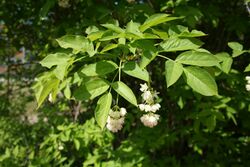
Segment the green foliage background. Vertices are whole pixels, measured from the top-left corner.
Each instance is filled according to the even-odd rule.
[[[130,0],[124,1],[102,0],[71,0],[65,5],[60,4],[58,0],[1,0],[0,5],[0,65],[8,70],[0,74],[1,79],[0,86],[0,166],[130,166],[248,166],[250,154],[250,103],[249,93],[245,89],[246,82],[244,77],[248,75],[250,36],[250,22],[247,7],[247,1],[229,0],[150,0],[140,1]],[[48,102],[46,96],[39,102],[40,108],[36,111],[35,95],[39,96],[33,83],[45,79],[45,84],[55,84],[58,79],[67,76],[71,76],[82,67],[85,62],[81,61],[81,53],[77,53],[77,48],[73,52],[79,59],[70,70],[66,70],[65,74],[56,73],[57,79],[51,77],[47,83],[46,73],[53,65],[53,61],[44,58],[51,53],[71,54],[73,50],[61,48],[64,35],[76,35],[80,38],[89,34],[97,29],[110,29],[107,25],[102,28],[102,24],[119,22],[119,27],[124,28],[132,20],[141,24],[150,16],[156,13],[164,13],[181,18],[157,26],[156,30],[162,30],[160,39],[155,40],[157,44],[168,35],[170,26],[180,25],[188,27],[189,31],[195,29],[203,32],[208,35],[199,35],[198,39],[204,42],[203,48],[210,51],[214,55],[221,58],[220,63],[223,68],[222,72],[215,68],[204,67],[211,75],[215,76],[219,95],[213,96],[202,96],[187,86],[185,78],[181,78],[171,86],[175,79],[167,78],[168,86],[165,77],[165,60],[159,57],[155,58],[147,68],[152,81],[151,86],[160,92],[160,103],[162,107],[158,113],[162,116],[159,124],[153,128],[144,127],[140,121],[140,111],[124,99],[120,99],[120,105],[126,107],[128,112],[124,128],[119,132],[114,134],[105,129],[103,130],[98,126],[94,118],[96,105],[98,98],[93,99],[81,92],[77,94],[79,80],[72,81],[66,80],[59,83],[63,90],[53,104]],[[130,72],[122,76],[124,81],[133,91],[136,97],[140,97],[139,84],[145,81],[145,75],[133,79]],[[115,55],[119,53],[113,45],[107,50],[108,41],[101,44],[102,51]],[[163,52],[163,56],[175,59],[180,52]],[[100,59],[87,57],[85,61],[89,64],[96,62]],[[61,58],[58,66],[60,72],[66,66]],[[25,58],[16,57],[24,52],[20,51],[21,47],[25,47]],[[133,55],[129,55],[126,59],[140,61]],[[142,50],[151,46],[143,43]],[[64,56],[66,62],[70,63],[71,59]],[[90,49],[83,54],[91,55]],[[111,81],[112,77],[108,76],[104,79]],[[117,63],[115,57],[110,60]],[[84,74],[90,75],[86,70]],[[231,43],[233,41],[241,43]]]

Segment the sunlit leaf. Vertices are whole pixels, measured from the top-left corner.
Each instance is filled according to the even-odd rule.
[[[71,56],[70,54],[62,53],[56,53],[54,54],[50,54],[43,59],[40,63],[42,66],[49,68],[53,67],[52,66],[64,64],[70,60]]]
[[[82,52],[86,52],[91,56],[93,56],[95,54],[94,49],[94,47],[92,43],[89,39],[84,37],[85,36],[75,35],[66,35],[58,39],[57,40],[57,41],[61,47],[66,49],[69,48],[73,49],[73,52],[76,53]]]
[[[148,82],[149,80],[149,75],[147,71],[145,69],[141,69],[138,64],[133,61],[131,62],[129,62],[124,65],[122,69],[124,73],[128,74],[129,75],[140,79]]]
[[[165,74],[167,85],[167,87],[170,87],[172,85],[179,79],[183,72],[183,67],[180,63],[172,61],[173,60],[167,60],[165,63]]]
[[[249,72],[250,70],[250,64],[245,68],[244,72]]]
[[[239,44],[241,43],[235,42],[229,42],[228,45],[233,51],[233,52],[232,56],[235,57],[239,56],[244,53],[247,52],[243,50],[243,45]]]
[[[140,37],[144,36],[143,35],[143,33],[139,30],[140,24],[138,23],[136,23],[132,21],[131,21],[127,24],[126,29],[126,33],[128,33],[128,32],[136,35]]]
[[[102,50],[101,53],[103,53],[116,48],[120,45],[117,44],[110,44],[106,45]]]
[[[220,53],[219,53],[215,55],[221,62],[221,70],[226,73],[230,73],[228,72],[230,71],[233,61],[232,57],[227,53],[224,52]]]
[[[118,33],[124,33],[125,31],[121,28],[120,27],[113,24],[102,24],[102,26],[108,29]]]
[[[118,81],[112,84],[112,88],[120,95],[129,102],[134,105],[137,106],[137,100],[132,90],[124,83],[120,81]]]
[[[140,31],[143,32],[149,28],[165,22],[173,20],[179,19],[181,18],[175,17],[169,17],[169,15],[167,14],[155,14],[151,16],[140,26]]]
[[[80,148],[80,144],[79,139],[78,141],[75,137],[75,139],[73,139],[76,150],[79,150]]]
[[[70,87],[71,86],[67,85],[64,90],[64,94],[67,99],[70,99],[71,95],[71,92]]]
[[[98,103],[97,101],[97,105],[95,109],[95,118],[98,125],[103,129],[105,127],[107,120],[108,116],[111,106],[112,101],[112,97],[111,93],[107,93],[105,94],[99,98]]]
[[[184,71],[186,78],[187,83],[192,89],[205,96],[209,96],[218,95],[218,90],[217,85],[213,77],[205,70],[201,68],[197,67],[193,67],[189,66],[191,67],[186,67],[185,66]]]
[[[33,88],[35,92],[36,99],[37,99],[38,107],[38,109],[41,105],[51,92],[52,92],[52,99],[54,100],[57,93],[60,81],[61,80],[57,79],[53,73],[46,73],[44,76],[40,77],[36,83],[33,87]]]
[[[176,58],[176,62],[178,62],[184,64],[190,65],[203,66],[214,66],[219,65],[220,60],[218,59],[213,55],[209,53],[204,52],[192,51],[188,51],[181,54]]]
[[[200,41],[200,40],[192,38],[186,39],[188,38],[180,38],[174,37],[176,38],[170,38],[160,43],[161,48],[162,48],[161,52],[168,52],[181,51],[186,50],[195,49],[199,48],[202,44],[203,46],[203,42]]]
[[[102,60],[104,61],[99,61],[99,62],[88,65],[81,70],[81,73],[87,76],[94,76],[101,75],[105,75],[114,71],[119,67],[113,62],[111,61]]]
[[[91,99],[91,100],[107,91],[108,87],[109,89],[109,84],[106,80],[99,78],[98,78],[88,81],[75,90],[74,95],[75,98],[79,100],[86,100]]]

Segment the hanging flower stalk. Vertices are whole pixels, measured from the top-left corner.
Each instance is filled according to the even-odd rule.
[[[144,84],[140,84],[141,86],[140,91],[143,92],[141,96],[142,96],[143,102],[143,103],[138,105],[139,109],[142,111],[146,112],[140,119],[142,123],[146,126],[151,128],[157,125],[160,117],[160,115],[154,113],[159,110],[161,106],[160,105],[159,103],[156,103],[156,99],[158,98],[157,92],[152,89],[149,89],[148,85],[145,82]]]
[[[124,122],[125,118],[125,116],[127,112],[125,108],[119,108],[118,106],[114,106],[112,110],[111,108],[109,114],[107,121],[107,126],[106,124],[107,129],[115,133],[122,129],[123,127]]]

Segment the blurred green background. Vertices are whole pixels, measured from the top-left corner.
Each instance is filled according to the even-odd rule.
[[[246,83],[245,78],[248,74],[243,72],[250,61],[250,53],[245,53],[235,59],[229,74],[220,75],[217,79],[220,97],[203,97],[195,93],[188,87],[179,82],[170,89],[166,89],[165,80],[160,70],[164,65],[158,58],[149,70],[154,72],[152,85],[160,94],[162,107],[159,113],[161,117],[159,125],[152,129],[143,126],[140,122],[137,109],[127,105],[128,113],[123,131],[114,134],[106,130],[102,131],[97,125],[93,117],[96,101],[76,101],[68,100],[62,97],[52,104],[47,101],[43,106],[36,110],[37,105],[31,88],[38,75],[45,70],[38,62],[51,52],[58,50],[58,45],[55,39],[67,34],[79,34],[84,35],[87,27],[99,25],[115,19],[123,26],[131,20],[138,22],[142,22],[149,16],[155,13],[163,13],[185,17],[177,23],[201,31],[209,35],[202,37],[205,48],[214,53],[226,51],[232,54],[232,50],[226,45],[231,41],[236,41],[242,44],[245,50],[250,48],[250,17],[249,2],[241,0],[102,0],[0,0],[0,7],[0,160],[0,166],[10,167],[15,166],[74,166],[122,167],[143,166],[149,167],[184,166],[207,166],[226,167],[230,166],[245,167],[250,165],[250,93],[245,90]],[[74,112],[80,112],[76,120]]]

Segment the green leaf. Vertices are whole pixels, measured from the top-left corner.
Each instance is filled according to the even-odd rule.
[[[111,93],[107,93],[105,94],[98,100],[96,109],[95,110],[95,118],[97,122],[98,125],[103,129],[105,127],[107,120],[109,112],[111,107],[112,101],[112,95]]]
[[[165,14],[155,14],[151,16],[142,24],[144,25],[141,25],[139,29],[140,29],[141,32],[143,32],[149,28],[165,22],[177,19],[181,19],[177,17],[169,17],[169,15]]]
[[[79,150],[80,148],[80,144],[79,140],[75,139],[73,139],[76,150]]]
[[[86,100],[91,99],[91,100],[107,91],[109,87],[109,83],[105,80],[100,78],[96,78],[96,79],[91,80],[87,82],[83,85],[76,89],[74,93],[74,97],[79,100]]]
[[[144,36],[143,35],[143,33],[139,30],[140,24],[138,23],[136,23],[132,21],[131,21],[127,24],[126,29],[126,33],[131,33],[136,35],[140,37]]]
[[[125,31],[121,28],[120,27],[113,24],[101,24],[102,26],[108,29],[118,33],[124,33]]]
[[[87,27],[85,31],[85,33],[89,35],[89,34],[94,33],[99,31],[99,28],[95,26],[92,25],[92,26]]]
[[[81,70],[81,73],[87,76],[92,76],[105,75],[114,71],[119,67],[113,62],[111,61],[102,60],[104,61],[99,61],[99,62],[88,65]]]
[[[91,41],[88,39],[82,36],[78,35],[66,35],[58,39],[57,40],[57,41],[62,48],[70,48],[74,50],[72,51],[76,54],[80,52],[86,52],[91,56],[93,56],[95,54],[94,49],[94,47]]]
[[[236,50],[241,51],[243,50],[243,45],[239,44],[241,43],[235,42],[229,42],[228,45],[232,50]]]
[[[53,66],[57,66],[54,70],[53,72],[58,79],[63,80],[65,75],[67,72],[68,67],[73,63],[73,57],[72,59],[71,55],[63,53],[57,53],[53,54],[50,54],[41,61],[40,64],[45,67],[50,68]]]
[[[172,85],[179,79],[183,72],[183,66],[179,63],[171,60],[167,60],[165,63],[165,72],[166,70],[165,74],[167,85],[167,87],[170,87]]]
[[[245,68],[244,72],[249,72],[250,70],[250,64]]]
[[[190,32],[186,32],[188,31],[183,32],[177,36],[181,37],[199,37],[208,35],[204,33],[201,31],[193,30]]]
[[[104,33],[103,36],[98,40],[103,41],[108,41],[119,38],[123,38],[124,36],[124,34],[119,34],[115,33],[109,34],[111,33]]]
[[[152,32],[157,35],[162,39],[165,40],[169,38],[167,37],[169,37],[167,32],[155,29],[152,29]]]
[[[229,42],[228,45],[233,51],[233,52],[232,56],[235,57],[239,56],[244,53],[247,52],[243,50],[243,45],[239,44],[241,43],[235,42]]]
[[[131,40],[129,41],[133,40],[137,40],[143,38],[135,34],[128,32],[127,31],[124,35],[125,38]],[[142,36],[143,36],[143,35],[142,34]]]
[[[38,104],[38,107],[36,108],[39,108],[49,94],[52,92],[53,95],[52,96],[54,100],[57,93],[60,81],[60,80],[57,79],[53,73],[45,73],[45,75],[44,75],[39,78],[37,82],[33,87]]]
[[[72,64],[70,62],[68,63],[67,61],[66,63],[58,65],[53,71],[54,74],[58,79],[63,80],[65,75],[66,75],[68,71],[67,72],[68,67]]]
[[[70,54],[62,53],[57,53],[53,54],[50,54],[43,59],[40,63],[42,66],[49,68],[53,67],[52,66],[64,64],[70,60],[71,59],[71,55]]]
[[[135,48],[138,48],[144,50],[150,50],[155,51],[157,50],[155,46],[154,47],[154,42],[152,40],[140,39],[141,40],[137,40],[131,43],[131,46]]]
[[[219,53],[215,55],[221,62],[221,70],[226,73],[229,73],[230,70],[233,62],[233,60],[229,54],[224,52],[220,53]]]
[[[157,49],[154,45],[153,41],[149,40],[141,39],[143,40],[138,40],[134,41],[131,45],[132,47],[142,49],[143,51],[140,63],[139,64],[140,68],[145,68],[157,55],[158,54]]]
[[[184,64],[190,65],[203,66],[218,66],[220,61],[219,59],[218,59],[213,55],[209,53],[204,52],[192,51],[188,51],[181,54],[176,58],[176,62],[178,62]]]
[[[153,50],[147,50],[143,51],[143,52],[139,66],[141,67],[139,68],[143,68],[142,69],[146,67],[149,63],[155,59],[158,54],[158,52]]]
[[[170,38],[160,43],[160,45],[162,49],[161,51],[164,52],[170,52],[181,51],[185,50],[196,49],[200,47],[200,46],[204,43],[197,39],[188,38],[190,39],[183,38],[179,38],[175,37],[176,38]]]
[[[117,48],[119,45],[117,44],[110,44],[106,45],[102,50],[101,53],[103,53],[110,50]]]
[[[189,33],[188,27],[187,27],[180,25],[171,25],[169,28],[168,32],[169,36],[178,36],[182,33],[187,32],[185,33]]]
[[[125,45],[126,43],[126,39],[122,37],[118,39],[118,44]]]
[[[132,90],[124,83],[120,81],[118,81],[112,84],[112,88],[120,95],[129,102],[134,105],[137,106],[137,100]]]
[[[148,72],[144,69],[141,69],[138,64],[137,64],[133,61],[131,62],[129,62],[124,65],[122,69],[124,73],[125,73],[136,78],[143,80],[148,82],[149,80],[149,76]]]
[[[144,33],[143,36],[144,39],[159,39],[158,35],[153,34],[149,33]]]
[[[215,129],[216,125],[216,116],[214,115],[209,116],[207,119],[206,117],[205,124],[210,132],[211,132]]]
[[[218,95],[218,90],[217,85],[213,77],[205,70],[201,68],[197,67],[193,67],[189,66],[191,67],[186,67],[184,68],[184,72],[186,76],[186,80],[188,85],[194,90],[199,93],[205,96],[209,96]]]
[[[98,32],[93,32],[89,34],[88,34],[87,38],[91,40],[92,41],[94,41],[101,38],[103,36],[104,32],[105,31],[96,31]]]
[[[71,95],[71,93],[70,86],[68,84],[64,90],[64,94],[67,99],[70,99]]]

